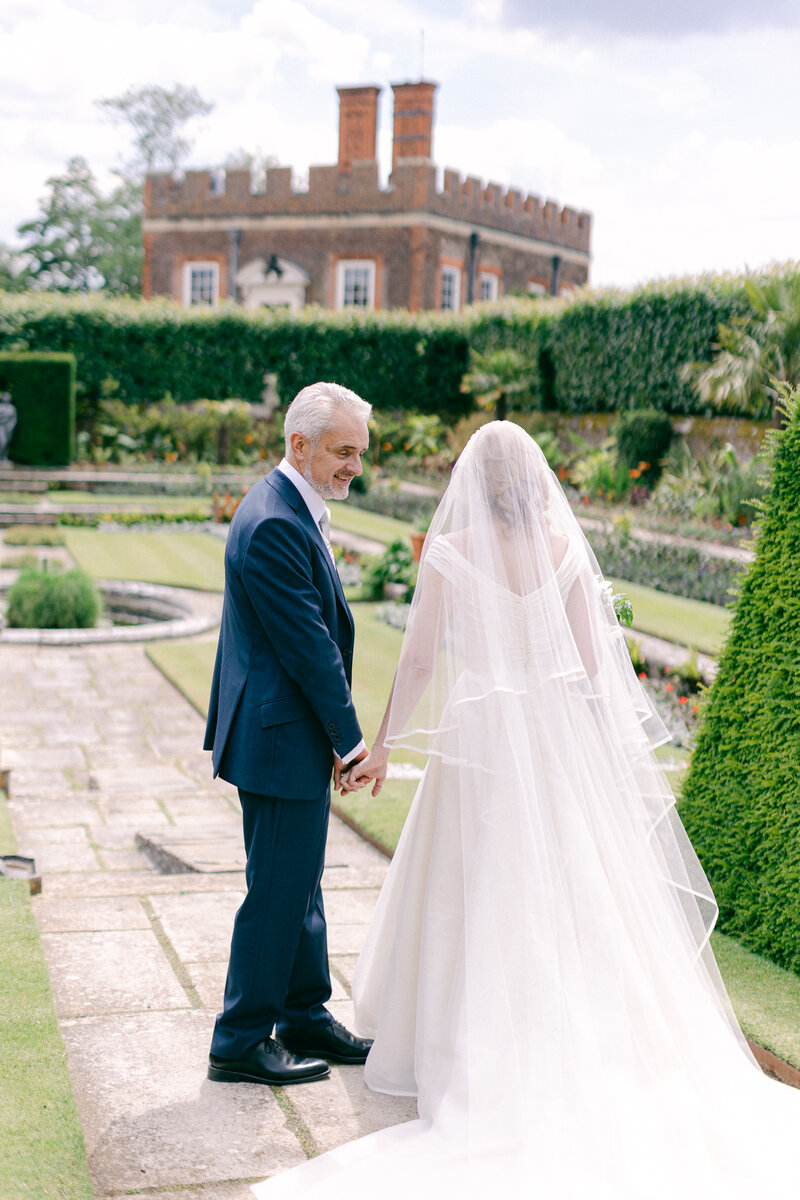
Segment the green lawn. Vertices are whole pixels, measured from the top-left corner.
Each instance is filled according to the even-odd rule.
[[[729,610],[710,604],[671,595],[622,580],[614,579],[612,583],[615,591],[625,592],[632,604],[634,614],[633,629],[683,645],[693,647],[706,654],[719,655],[733,615]]]
[[[338,503],[334,502],[331,507],[331,523],[333,531],[337,529],[387,544],[396,539],[406,537],[416,528],[413,524],[367,510],[345,502]]]
[[[77,564],[95,578],[132,580],[212,591],[222,591],[224,584],[224,541],[212,534],[168,531],[144,532],[123,530],[117,531],[73,528],[65,530],[66,543]]]
[[[756,1042],[800,1069],[800,977],[778,966],[767,959],[748,950],[735,940],[716,932],[712,938],[712,945],[736,1015],[745,1033]]]
[[[0,1157],[0,1196],[6,1200],[92,1200],[93,1192],[89,1179],[83,1135],[71,1087],[65,1051],[54,1010],[49,979],[38,932],[32,915],[28,881],[0,879],[0,1060],[2,1064],[2,1084],[0,1088],[0,1128],[3,1142]],[[13,853],[17,850],[4,797],[0,792],[0,853]]]
[[[201,511],[211,516],[212,501],[210,495],[175,495],[163,493],[127,494],[113,492],[93,492],[73,490],[54,490],[47,493],[47,501],[62,507],[71,508],[86,505],[113,510],[119,509],[132,512],[138,511],[145,507],[168,511]]]

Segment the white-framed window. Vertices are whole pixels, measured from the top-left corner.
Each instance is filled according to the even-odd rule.
[[[351,307],[373,309],[375,305],[375,261],[371,259],[361,259],[357,260],[338,260],[336,268],[336,309]]]
[[[183,264],[182,271],[182,301],[185,306],[192,306],[200,305],[215,306],[219,301],[219,263],[211,261],[190,261]]]
[[[547,295],[547,289],[544,283],[536,280],[529,280],[527,286],[527,291],[530,296],[543,296]]]
[[[482,301],[493,301],[498,298],[499,290],[499,279],[496,273],[486,271],[480,271],[478,277],[478,298]]]
[[[458,266],[443,264],[441,268],[441,283],[440,310],[458,312],[460,308],[461,296],[461,270]]]

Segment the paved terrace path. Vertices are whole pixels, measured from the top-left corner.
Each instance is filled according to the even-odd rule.
[[[330,1080],[281,1090],[250,1084],[214,1084],[206,1080],[207,1055],[214,1015],[221,1004],[231,927],[244,887],[238,802],[233,788],[210,779],[209,757],[200,750],[204,722],[133,644],[78,647],[0,646],[0,744],[4,766],[11,766],[11,810],[21,853],[35,856],[44,888],[33,904],[46,955],[98,1199],[141,1193],[165,1200],[248,1200],[249,1183],[303,1161],[306,1156],[417,1114],[411,1101],[368,1093],[359,1067],[334,1067]],[[384,858],[334,818],[331,826],[325,882],[336,1017],[352,1023],[349,982],[387,865]],[[137,832],[201,869],[163,875],[136,845]]]

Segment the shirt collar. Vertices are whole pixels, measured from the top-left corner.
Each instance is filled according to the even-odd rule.
[[[284,456],[277,468],[284,474],[297,489],[305,503],[314,521],[318,526],[322,516],[328,511],[327,506],[323,498],[318,494],[297,469],[292,466]]]

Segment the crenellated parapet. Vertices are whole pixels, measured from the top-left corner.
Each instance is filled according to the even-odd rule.
[[[263,188],[254,191],[249,170],[211,171],[187,171],[181,179],[166,173],[149,174],[144,198],[146,219],[225,218],[227,223],[239,218],[426,212],[479,227],[490,228],[588,253],[590,248],[591,214],[493,183],[446,168],[439,186],[436,167],[427,158],[400,158],[386,186],[381,188],[376,160],[353,161],[345,172],[337,164],[310,167],[307,190],[294,188],[290,167],[269,168]]]

